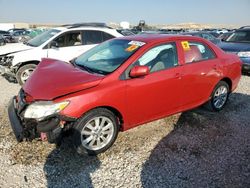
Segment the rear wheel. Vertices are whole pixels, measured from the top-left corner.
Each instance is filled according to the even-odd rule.
[[[86,153],[90,155],[96,155],[105,151],[112,146],[117,137],[119,129],[119,125],[118,120],[114,113],[104,108],[99,108],[91,111],[87,113],[77,122],[75,127],[74,130],[74,139],[76,148],[78,153],[83,154],[81,153]]]
[[[206,105],[209,110],[214,111],[219,111],[224,108],[225,105],[228,99],[229,93],[229,85],[224,81],[220,81],[216,86],[213,91],[210,99]]]
[[[35,69],[37,65],[35,64],[27,64],[19,68],[16,74],[16,78],[19,84],[22,86],[27,80],[33,72]]]

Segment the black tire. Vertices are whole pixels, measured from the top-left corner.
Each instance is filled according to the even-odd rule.
[[[74,131],[73,138],[76,150],[79,154],[97,155],[98,154],[104,152],[112,146],[116,139],[119,131],[119,124],[118,119],[113,112],[105,108],[98,108],[88,112],[82,117],[77,121],[74,127]],[[112,134],[108,135],[107,135],[106,139],[109,140],[103,147],[99,148],[96,145],[96,148],[91,149],[90,146],[84,146],[83,142],[85,141],[92,136],[92,139],[88,142],[90,145],[92,141],[95,140],[93,143],[97,143],[95,144],[98,145],[97,140],[98,139],[103,142],[105,141],[101,137],[105,138],[101,126],[100,130],[94,130],[100,133],[91,133],[91,135],[81,135],[82,131],[87,131],[85,130],[89,129],[89,132],[93,132],[93,130],[88,128],[91,123],[93,124],[94,119],[98,118],[101,118],[100,123],[105,120],[105,126],[107,126],[106,121],[106,120],[110,122],[111,124],[112,130]],[[96,128],[100,127],[99,126],[97,127],[95,121],[94,126]],[[101,131],[101,136],[100,134]],[[85,144],[88,145],[87,143]]]
[[[35,69],[37,65],[35,64],[27,64],[25,65],[20,67],[17,72],[16,74],[16,78],[19,84],[22,86],[26,81],[30,75]],[[27,75],[27,79],[24,79],[25,75],[25,74]],[[29,72],[29,75],[28,75],[25,73]]]
[[[229,86],[225,81],[220,81],[215,87],[210,97],[210,100],[206,103],[205,107],[209,110],[215,112],[217,112],[223,109],[226,104],[228,100],[229,94],[230,93]],[[217,93],[219,89],[226,89],[225,94],[221,95],[221,97],[222,101],[221,101],[220,105],[215,105],[217,99],[218,101],[218,97],[215,95],[219,94]]]

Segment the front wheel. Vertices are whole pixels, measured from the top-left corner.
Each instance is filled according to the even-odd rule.
[[[76,124],[74,128],[74,142],[78,153],[83,154],[81,153],[86,153],[90,155],[96,155],[105,151],[110,148],[115,141],[117,137],[119,129],[119,123],[117,118],[114,114],[114,113],[107,109],[103,108],[99,108],[91,111],[85,114]]]
[[[27,64],[19,68],[16,74],[16,78],[18,82],[21,86],[24,85],[24,84],[33,72],[35,69],[37,65],[35,64]]]
[[[223,109],[228,99],[229,93],[229,85],[224,81],[220,81],[215,87],[212,93],[209,101],[208,101],[206,105],[209,110],[214,111],[219,111]]]

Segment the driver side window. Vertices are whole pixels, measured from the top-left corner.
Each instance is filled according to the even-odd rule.
[[[61,35],[57,38],[54,40],[58,46],[60,49],[60,47],[64,47],[75,46],[82,45],[82,41],[81,32],[79,31],[75,31],[77,32],[69,32]]]
[[[139,58],[138,60],[134,65],[148,66],[150,70],[151,73],[177,66],[178,64],[178,59],[176,47],[175,43],[169,43],[167,44],[166,44],[158,46],[152,48]]]

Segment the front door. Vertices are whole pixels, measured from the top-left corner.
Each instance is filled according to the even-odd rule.
[[[88,50],[94,47],[97,44],[88,44],[84,45],[83,40],[83,35],[81,31],[69,31],[71,32],[64,33],[52,41],[50,45],[50,48],[47,49],[47,57],[50,58],[58,59],[63,61],[67,61],[67,62],[76,57],[77,57]]]
[[[174,112],[178,111],[180,104],[180,98],[182,94],[181,82],[180,73],[182,67],[178,65],[178,60],[177,51],[175,43],[168,43],[153,47],[149,50],[136,61],[133,66],[147,65],[150,69],[150,74],[144,77],[134,78],[128,78],[126,81],[126,90],[127,106],[129,114],[129,118],[130,124],[138,124],[143,123],[147,120],[153,120],[165,115],[174,113]]]

